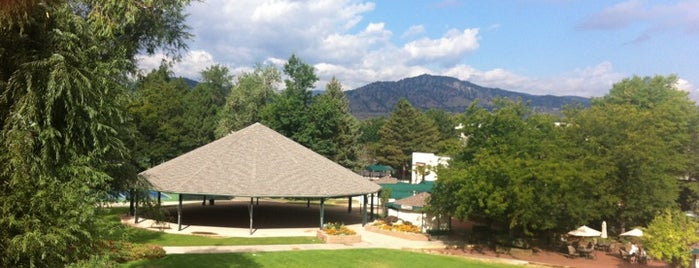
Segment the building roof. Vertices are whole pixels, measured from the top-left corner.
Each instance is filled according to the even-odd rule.
[[[424,207],[426,204],[426,200],[429,196],[430,198],[430,193],[426,192],[421,192],[412,196],[398,200],[397,199],[394,203],[398,205],[405,206],[420,207]]]
[[[253,197],[338,197],[362,195],[376,192],[380,189],[378,185],[320,155],[267,127],[259,123],[256,123],[138,174],[151,183],[155,190],[175,193]]]
[[[387,207],[388,207],[400,210],[415,210],[419,211],[427,205],[427,200],[431,194],[427,192],[420,192],[408,197],[401,199],[397,200],[394,202],[387,203]]]

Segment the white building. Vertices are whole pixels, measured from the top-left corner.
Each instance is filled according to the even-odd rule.
[[[437,175],[436,171],[438,166],[448,166],[448,162],[450,159],[450,157],[442,156],[438,156],[432,153],[414,152],[412,154],[412,164],[411,183],[415,184],[419,183],[423,181],[437,181]]]

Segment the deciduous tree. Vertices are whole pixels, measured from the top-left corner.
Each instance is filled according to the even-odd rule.
[[[612,182],[604,196],[614,195],[616,199],[613,214],[608,216],[613,224],[622,229],[628,226],[647,225],[659,211],[675,206],[679,191],[679,179],[685,177],[692,168],[693,160],[697,158],[692,151],[691,138],[696,129],[692,124],[697,118],[697,107],[688,98],[686,92],[675,89],[676,77],[657,76],[644,78],[636,77],[626,79],[614,85],[609,94],[601,98],[593,100],[591,107],[568,117],[571,127],[575,131],[570,137],[585,149],[581,157],[602,159],[599,167],[607,171],[604,180]]]
[[[263,111],[263,121],[270,127],[282,134],[309,148],[311,147],[311,132],[309,127],[310,121],[310,112],[309,107],[312,100],[312,95],[310,90],[318,79],[313,68],[294,55],[293,54],[284,66],[283,70],[287,77],[284,81],[286,86],[285,90],[278,95],[274,96],[270,105],[267,105]]]
[[[652,220],[644,234],[644,245],[648,251],[654,257],[667,262],[673,267],[688,267],[692,257],[691,251],[693,244],[699,241],[699,235],[696,234],[699,232],[699,223],[687,216],[677,209],[666,209]]]
[[[126,118],[124,111],[126,81],[135,68],[134,56],[138,51],[153,52],[159,48],[172,53],[184,47],[185,31],[183,10],[188,1],[164,0],[143,2],[139,1],[58,0],[54,1],[18,1],[0,5],[0,118],[0,189],[0,267],[58,267],[96,254],[99,249],[97,242],[106,234],[105,223],[96,216],[99,202],[119,166],[125,163],[128,153],[120,139]]]
[[[236,82],[227,98],[224,106],[218,116],[218,123],[216,131],[216,136],[221,137],[226,135],[232,131],[236,131],[256,122],[261,121],[261,114],[263,109],[276,93],[275,88],[276,84],[281,82],[281,75],[279,71],[276,67],[270,65],[266,66],[261,65],[257,65],[254,72],[244,73],[237,77]]]

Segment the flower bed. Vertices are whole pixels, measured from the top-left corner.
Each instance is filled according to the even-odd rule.
[[[348,228],[342,223],[334,223],[330,222],[325,224],[323,230],[319,230],[317,233],[317,237],[326,243],[341,244],[351,244],[361,242],[361,236],[354,231]]]
[[[361,236],[357,234],[351,235],[331,235],[321,230],[317,230],[317,237],[326,243],[331,244],[352,244],[361,242]]]
[[[369,231],[391,236],[409,240],[418,241],[429,241],[431,237],[427,234],[420,233],[419,228],[413,225],[401,224],[396,224],[388,225],[381,221],[378,221],[373,224],[365,226],[365,230]]]

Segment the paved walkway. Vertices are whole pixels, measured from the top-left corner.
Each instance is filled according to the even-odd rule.
[[[202,253],[250,252],[280,251],[297,250],[328,250],[362,248],[416,249],[441,249],[445,248],[445,244],[441,241],[414,241],[381,234],[365,230],[360,224],[348,225],[348,227],[361,235],[362,241],[351,245],[339,244],[302,244],[280,245],[255,245],[233,246],[194,246],[172,247],[164,247],[167,254]],[[290,228],[256,229],[251,236],[249,229],[190,225],[191,226],[183,226],[182,230],[178,232],[176,223],[165,223],[169,228],[162,229],[163,232],[178,234],[203,235],[207,235],[229,237],[278,237],[301,236],[315,236],[318,228]],[[139,219],[139,223],[134,223],[134,218],[123,218],[122,222],[135,227],[157,230],[157,226],[154,221],[146,219]]]

